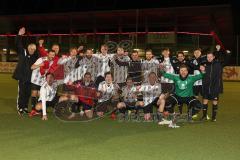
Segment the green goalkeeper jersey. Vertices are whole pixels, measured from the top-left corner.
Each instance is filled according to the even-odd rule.
[[[203,78],[203,73],[196,75],[187,75],[189,76],[185,79],[183,81],[180,77],[180,75],[176,74],[171,74],[163,72],[163,76],[166,78],[173,80],[175,85],[175,94],[180,97],[189,97],[193,96],[193,88],[194,82]]]

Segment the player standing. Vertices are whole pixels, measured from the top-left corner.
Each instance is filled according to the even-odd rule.
[[[20,29],[17,36],[16,35],[17,54],[19,59],[18,62],[17,66],[13,74],[13,78],[17,80],[18,80],[18,87],[17,106],[17,110],[20,115],[24,113],[28,113],[28,104],[31,93],[31,78],[32,72],[31,67],[38,57],[38,55],[36,52],[36,45],[34,44],[29,44],[27,47],[27,49],[24,49],[22,42],[22,35],[26,34],[25,33],[25,29],[24,27]]]

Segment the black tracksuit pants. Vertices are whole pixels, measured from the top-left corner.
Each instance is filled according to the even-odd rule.
[[[26,108],[27,110],[28,106],[29,100],[31,93],[31,83],[29,82],[18,81],[18,89],[17,104],[17,109],[22,109]]]

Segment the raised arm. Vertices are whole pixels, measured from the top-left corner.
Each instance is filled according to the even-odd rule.
[[[60,57],[59,59],[57,63],[57,64],[62,65],[66,63],[67,61],[71,60],[71,57],[70,56],[62,55],[61,59]]]
[[[44,57],[48,55],[48,53],[49,52],[45,51],[45,49],[43,45],[44,43],[44,39],[41,39],[37,42],[39,42],[38,50],[41,57]]]
[[[120,61],[117,57],[114,58],[117,65],[118,64],[120,66],[130,66],[130,62],[131,64],[130,60],[129,62]]]
[[[25,28],[23,27],[21,28],[20,28],[17,37],[16,35],[16,40],[17,54],[24,54],[24,48],[22,42],[22,35],[26,34],[25,33]]]
[[[228,65],[230,61],[231,56],[231,52],[228,50],[226,50],[226,51],[223,62],[222,61],[222,65],[223,67]]]
[[[162,75],[163,75],[163,77],[173,80],[175,80],[177,76],[177,75],[172,74],[164,72]]]

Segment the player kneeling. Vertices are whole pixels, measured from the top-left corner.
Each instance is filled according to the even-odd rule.
[[[35,109],[38,111],[42,110],[42,120],[46,120],[48,119],[47,117],[46,108],[50,106],[53,107],[54,107],[56,103],[57,103],[59,98],[56,94],[57,90],[57,85],[54,80],[54,75],[51,73],[47,73],[46,76],[46,82],[41,86],[40,91],[40,95],[38,103],[36,104]]]
[[[97,115],[101,117],[103,117],[104,113],[109,112],[113,112],[118,101],[119,101],[118,90],[119,92],[119,87],[118,85],[113,83],[112,78],[112,76],[110,72],[106,72],[105,75],[105,81],[101,82],[98,87],[98,91],[97,95],[99,98],[96,107]]]
[[[174,111],[173,107],[177,104],[187,104],[189,112],[188,114],[189,120],[192,120],[192,115],[196,114],[197,113],[202,109],[202,105],[200,101],[194,97],[193,92],[193,86],[196,81],[202,79],[203,75],[203,73],[196,75],[193,76],[188,74],[188,67],[185,65],[181,65],[180,67],[180,71],[179,75],[171,74],[161,71],[163,75],[163,77],[173,80],[175,84],[175,92],[174,94],[169,96],[166,101],[172,105],[172,109],[169,110],[172,112]],[[201,66],[200,69],[202,73],[205,69],[205,67]],[[192,114],[191,112],[192,110]]]
[[[67,87],[74,92],[69,96],[64,96],[60,97],[60,101],[67,101],[69,100],[73,102],[71,106],[71,110],[72,112],[68,119],[72,119],[75,118],[77,113],[81,113],[80,114],[82,117],[84,113],[88,119],[91,119],[93,116],[93,112],[94,100],[96,97],[96,91],[94,83],[91,80],[91,74],[88,72],[87,71],[84,75],[84,76],[83,80],[76,81],[73,83],[68,83]],[[80,112],[80,106],[82,108]]]
[[[126,82],[126,86],[123,87],[121,96],[122,100],[122,101],[117,104],[117,108],[119,111],[121,117],[124,116],[127,110],[133,111],[137,112],[139,104],[138,102],[137,104],[137,90],[136,86],[135,86],[132,78],[131,77],[127,77]]]
[[[157,82],[157,77],[155,72],[150,72],[148,76],[148,82],[143,84],[140,87],[139,85],[137,90],[143,94],[143,101],[140,101],[139,104],[141,108],[143,108],[145,122],[151,120],[151,115],[153,112],[153,106],[156,106],[158,109],[158,120],[161,121],[162,121],[162,116],[160,116],[164,109],[165,101],[165,96],[166,95],[162,94],[161,84]]]

